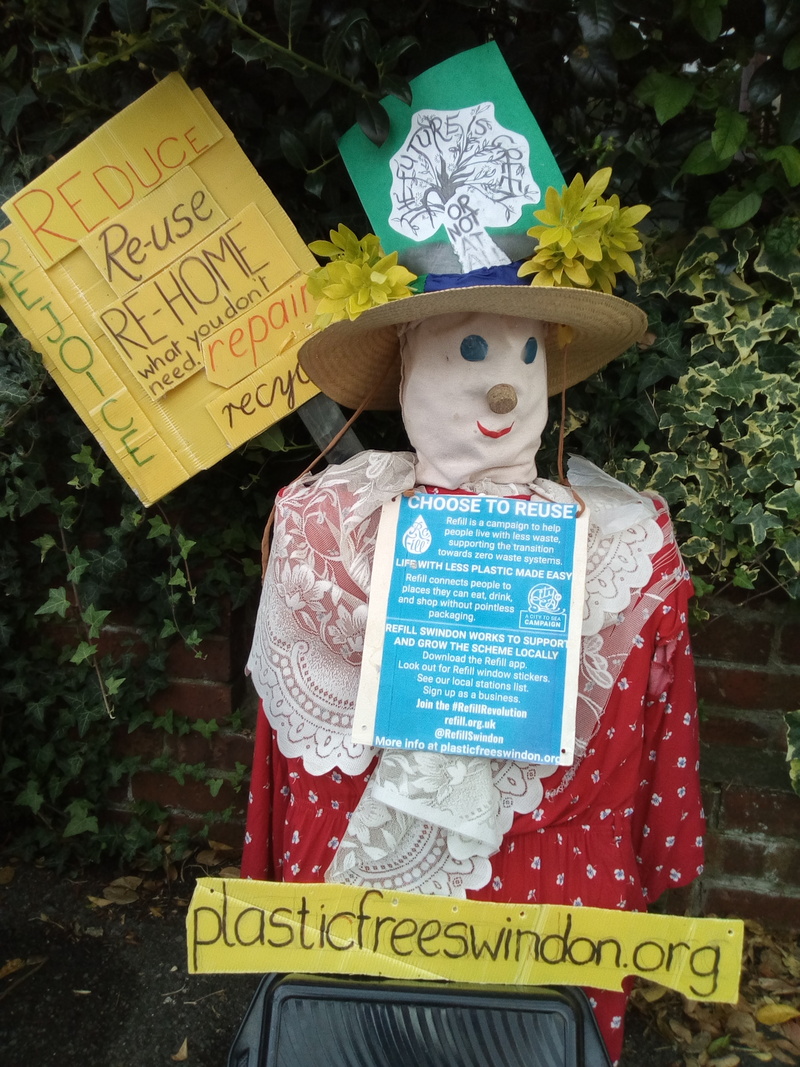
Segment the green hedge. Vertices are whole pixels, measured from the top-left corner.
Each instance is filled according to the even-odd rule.
[[[668,498],[701,592],[736,587],[800,595],[798,372],[800,121],[800,9],[790,0],[443,0],[405,6],[368,0],[359,7],[327,0],[218,0],[5,0],[0,41],[0,194],[3,200],[171,70],[204,90],[308,241],[342,222],[362,234],[367,224],[336,151],[336,138],[355,120],[378,139],[387,121],[378,100],[386,93],[408,98],[408,79],[451,54],[496,39],[568,178],[610,165],[623,202],[651,204],[639,292],[624,290],[649,312],[653,344],[631,352],[571,395],[567,443],[640,487],[654,487]],[[296,415],[146,511],[134,499],[11,326],[0,337],[0,580],[2,819],[21,850],[66,864],[156,849],[153,829],[163,812],[142,808],[125,832],[103,819],[107,796],[133,763],[114,756],[114,735],[144,725],[176,732],[193,726],[147,710],[149,697],[164,685],[166,647],[178,634],[192,647],[216,627],[221,603],[243,604],[258,588],[258,540],[272,497],[312,450]],[[129,654],[101,655],[100,628],[119,617],[140,629],[148,654],[143,666]],[[396,420],[372,416],[358,430],[367,445],[394,447],[400,433]],[[208,774],[200,765],[167,767],[175,776]]]

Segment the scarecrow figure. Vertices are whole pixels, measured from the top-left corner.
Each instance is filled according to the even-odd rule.
[[[568,486],[540,478],[535,459],[547,418],[547,399],[598,370],[645,334],[643,312],[610,293],[522,282],[531,267],[501,266],[440,280],[429,275],[426,292],[408,294],[410,274],[378,249],[375,237],[360,242],[341,226],[329,245],[343,274],[361,271],[367,282],[344,297],[336,272],[316,278],[319,311],[336,320],[305,343],[299,357],[304,370],[325,393],[348,408],[400,409],[414,453],[367,452],[283,489],[277,502],[273,541],[249,665],[261,701],[242,876],[332,882],[492,901],[644,910],[667,889],[687,884],[701,871],[703,823],[699,786],[696,699],[686,617],[691,588],[663,501],[631,490],[585,461],[571,461]],[[573,502],[575,492],[590,512],[574,761],[563,767],[433,753],[365,748],[350,737],[381,505],[417,486],[434,493],[467,493]],[[588,990],[612,1061],[621,1055],[625,994]],[[608,175],[578,188],[589,209],[605,204],[619,223],[619,204],[600,200]],[[553,273],[553,243],[539,245]],[[550,190],[547,209],[556,210],[558,195]]]

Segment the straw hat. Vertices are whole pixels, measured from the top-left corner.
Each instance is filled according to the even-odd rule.
[[[483,312],[525,318],[573,327],[573,339],[564,353],[556,345],[556,331],[551,331],[547,345],[549,396],[590,376],[644,336],[647,326],[646,315],[626,300],[597,291],[573,288],[523,285],[463,286],[414,295],[371,308],[353,320],[334,322],[306,341],[298,352],[302,369],[321,390],[344,407],[357,409],[374,388],[368,407],[374,410],[399,409],[400,355],[397,325],[450,313]]]

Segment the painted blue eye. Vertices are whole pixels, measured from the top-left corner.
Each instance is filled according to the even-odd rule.
[[[538,351],[538,340],[534,337],[530,337],[526,342],[523,353],[523,362],[526,364],[530,364],[534,362]]]
[[[484,338],[479,335],[469,335],[462,340],[460,347],[461,354],[464,359],[468,361],[475,362],[484,360],[488,352],[488,343]]]

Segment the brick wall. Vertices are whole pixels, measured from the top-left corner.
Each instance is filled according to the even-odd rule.
[[[135,801],[150,801],[170,811],[169,828],[187,827],[195,834],[208,826],[208,838],[238,847],[242,844],[248,783],[236,787],[236,763],[251,768],[256,701],[244,672],[252,627],[252,611],[224,612],[220,632],[205,639],[197,650],[188,650],[182,642],[175,642],[168,655],[168,685],[151,699],[151,709],[162,716],[169,711],[190,721],[215,720],[220,729],[207,737],[195,731],[182,734],[142,726],[129,734],[119,731],[114,740],[118,754],[140,756],[143,765],[118,787],[113,799],[116,812],[122,818]],[[158,761],[167,756],[173,765],[205,765],[209,778],[221,784],[213,788],[185,774],[183,783],[167,771],[147,769],[153,760]],[[116,646],[129,647],[136,631],[119,624],[104,628],[100,650],[103,654]],[[233,815],[220,822],[220,813],[232,808]],[[231,719],[243,722],[235,729]]]
[[[688,907],[701,914],[735,915],[800,928],[800,800],[789,781],[783,712],[800,707],[800,603],[715,601],[710,619],[694,629],[694,647],[701,714],[701,766],[708,822],[706,869],[689,891],[676,892],[666,903],[670,909]]]
[[[688,890],[674,892],[665,902],[668,910],[691,910],[705,914],[732,914],[800,927],[800,800],[789,784],[783,712],[800,706],[800,603],[756,601],[750,606],[729,601],[714,604],[712,618],[695,630],[694,643],[701,708],[702,764],[708,822],[706,873]],[[169,708],[189,718],[216,719],[222,729],[208,740],[196,733],[177,738],[143,728],[120,740],[126,750],[150,758],[169,751],[179,763],[206,763],[216,777],[229,778],[237,762],[251,766],[252,730],[232,731],[229,724],[232,710],[248,705],[253,716],[252,688],[242,673],[250,638],[251,616],[241,613],[227,620],[223,632],[203,643],[201,660],[176,645],[169,660],[171,684],[153,700],[161,712]],[[121,809],[135,799],[153,800],[173,811],[173,823],[198,828],[211,820],[213,838],[233,844],[241,843],[246,787],[236,795],[227,780],[215,797],[205,786],[188,779],[183,786],[168,774],[141,770],[118,793]],[[232,804],[238,812],[232,823],[213,824],[214,814]]]

